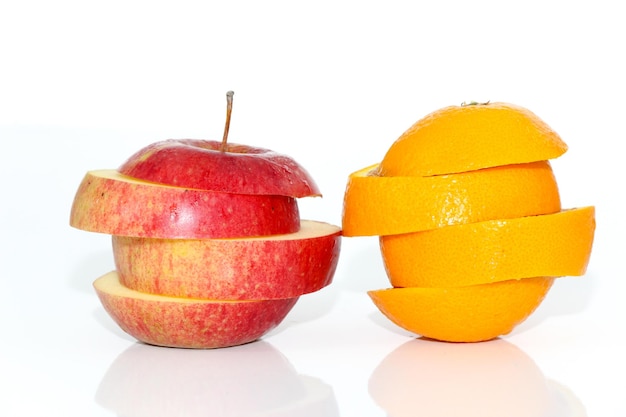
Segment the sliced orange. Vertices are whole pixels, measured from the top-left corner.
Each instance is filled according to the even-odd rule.
[[[553,214],[502,220],[496,220],[446,227],[428,231],[381,237],[380,242],[382,255],[389,278],[394,287],[457,287],[538,276],[576,276],[584,274],[589,260],[595,229],[595,207],[566,210]]]
[[[418,121],[393,143],[380,163],[351,174],[344,195],[343,236],[380,235],[380,246],[387,274],[394,288],[368,292],[374,303],[388,318],[405,329],[434,339],[463,342],[488,340],[509,332],[535,310],[548,291],[555,277],[585,274],[596,228],[594,206],[562,211],[558,189],[549,161],[566,153],[567,146],[553,129],[528,109],[511,104],[495,102],[446,107],[435,111]]]
[[[542,301],[553,283],[554,277],[536,277],[519,280],[504,281],[496,283],[454,288],[397,288],[369,291],[368,295],[383,314],[395,324],[410,332],[433,339],[452,342],[478,342],[492,339],[509,333],[532,313]]]
[[[507,103],[490,103],[484,104],[445,107],[430,114],[418,121],[394,142],[380,164],[379,173],[384,176],[428,176],[470,171],[490,167],[552,159],[561,155],[567,150],[567,146],[561,139],[558,134],[536,115],[527,109]]]
[[[350,175],[344,196],[342,229],[344,236],[358,236],[389,235],[434,229],[438,227],[497,219],[504,219],[558,212],[561,208],[558,187],[548,160],[529,163],[489,168],[466,173],[426,177],[383,177],[376,174],[379,165],[373,165]]]

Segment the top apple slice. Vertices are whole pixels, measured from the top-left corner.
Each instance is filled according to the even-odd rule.
[[[220,150],[222,142],[196,139],[170,139],[148,145],[131,156],[118,170],[122,174],[142,180],[166,185],[220,192],[259,195],[282,195],[296,198],[322,195],[308,172],[290,157],[267,149],[237,144],[227,144],[226,151]]]
[[[142,181],[125,176],[114,170],[88,171],[78,187],[71,209],[70,225],[81,230],[125,236],[159,238],[184,239],[225,238],[259,236],[298,232],[300,226],[300,218],[296,198],[276,195],[256,195],[225,193],[171,186]]]

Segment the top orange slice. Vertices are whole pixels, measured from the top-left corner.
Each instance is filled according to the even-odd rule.
[[[556,132],[532,112],[522,107],[506,103],[494,103],[451,106],[440,109],[419,120],[393,143],[378,168],[381,176],[428,176],[457,173],[504,165],[524,163],[553,159],[566,152],[567,146]]]

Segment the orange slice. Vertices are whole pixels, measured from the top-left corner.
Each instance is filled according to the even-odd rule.
[[[589,260],[595,229],[595,207],[565,210],[560,213],[503,220],[497,220],[445,227],[433,230],[408,234],[380,237],[380,243],[382,255],[389,278],[394,287],[456,287],[515,279],[540,276],[575,276],[584,274]]]
[[[523,107],[505,103],[490,103],[473,105],[445,107],[430,114],[418,121],[394,142],[380,164],[380,174],[384,176],[425,176],[447,174],[475,170],[489,167],[530,162],[555,158],[561,155],[567,150],[567,146],[561,139],[558,134],[536,115]]]
[[[383,177],[375,174],[379,165],[367,167],[350,175],[344,196],[343,223],[342,227],[344,236],[388,235],[413,232],[438,228],[443,226],[558,212],[561,208],[558,187],[548,160],[529,163],[489,168],[466,173],[427,177]]]
[[[503,281],[496,283],[454,288],[397,288],[369,291],[368,294],[374,303],[387,318],[407,331],[437,340],[455,342],[478,342],[492,339],[509,333],[532,313],[542,301],[553,283],[554,277],[537,277],[518,280]]]

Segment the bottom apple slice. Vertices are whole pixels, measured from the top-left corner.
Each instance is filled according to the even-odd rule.
[[[154,345],[185,348],[218,348],[239,345],[257,340],[279,324],[296,303],[298,297],[284,299],[251,301],[203,300],[156,295],[132,290],[121,284],[117,272],[112,271],[97,279],[93,285],[104,308],[116,323],[126,332],[140,341]]]

